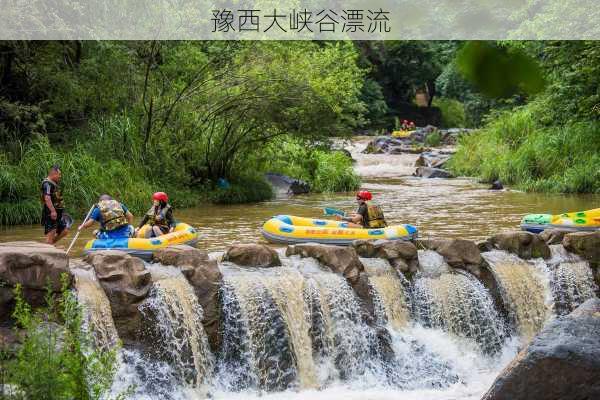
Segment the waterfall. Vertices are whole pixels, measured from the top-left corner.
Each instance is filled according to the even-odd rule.
[[[305,291],[305,280],[296,269],[286,267],[251,271],[230,267],[225,269],[225,283],[223,292],[224,304],[224,358],[228,361],[234,360],[232,351],[242,350],[243,363],[255,372],[253,376],[241,371],[231,374],[222,384],[233,389],[237,386],[258,386],[269,390],[283,389],[297,385],[302,388],[317,387],[316,370],[312,355],[312,343],[309,335],[308,306],[304,301]],[[223,364],[219,370],[224,370],[227,366]]]
[[[482,253],[483,257],[488,264],[497,285],[504,304],[509,314],[510,319],[518,334],[526,340],[530,339],[540,330],[551,314],[550,310],[551,306],[547,304],[550,297],[550,289],[548,279],[544,271],[540,271],[540,263],[529,263],[510,253],[496,250]]]
[[[393,329],[400,330],[408,325],[410,314],[410,298],[407,291],[409,284],[405,277],[394,270],[387,260],[375,258],[360,258],[369,276],[369,283],[372,289],[372,294],[375,305],[375,315],[381,325],[390,324]]]
[[[447,273],[435,278],[423,277],[418,277],[413,287],[415,317],[426,326],[442,329],[461,337],[471,338],[480,345],[482,350],[487,353],[493,353],[499,351],[502,347],[505,334],[504,324],[495,308],[492,297],[480,282],[469,273],[459,271],[452,273]]]
[[[189,386],[199,386],[207,381],[212,371],[213,359],[209,349],[207,336],[202,325],[202,309],[198,302],[193,289],[179,270],[175,268],[148,264],[147,269],[151,272],[154,283],[149,296],[139,308],[146,321],[144,335],[151,358],[168,363],[171,367],[174,375],[180,383]]]
[[[86,264],[70,269],[75,278],[75,286],[78,301],[83,307],[85,327],[91,333],[94,338],[95,345],[99,348],[108,349],[117,344],[119,338],[113,321],[110,303],[106,295],[96,277],[93,269]]]
[[[552,257],[547,263],[551,273],[551,277],[550,281],[555,305],[555,310],[558,315],[565,315],[569,313],[582,303],[596,295],[598,288],[593,279],[593,274],[588,262],[584,260],[576,254],[570,253],[561,245],[550,245]]]

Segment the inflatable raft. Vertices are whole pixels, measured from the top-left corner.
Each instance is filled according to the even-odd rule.
[[[158,237],[148,238],[129,238],[107,239],[94,239],[87,242],[84,249],[84,253],[88,253],[100,250],[118,250],[126,252],[134,256],[147,260],[151,259],[153,252],[160,249],[170,246],[184,244],[193,246],[197,243],[199,234],[197,230],[185,223],[178,223],[173,232]],[[141,228],[142,236],[145,229],[150,229],[149,225]]]
[[[538,233],[546,229],[555,228],[577,231],[589,231],[600,230],[600,208],[590,210],[553,215],[551,214],[532,214],[524,216],[521,222],[521,229],[529,232]]]
[[[405,224],[376,229],[368,229],[348,228],[348,223],[340,221],[306,218],[287,215],[280,215],[272,218],[265,222],[260,233],[270,242],[287,244],[311,242],[316,243],[342,245],[350,245],[354,240],[363,239],[388,239],[393,240],[397,239],[406,240],[411,240],[417,238],[417,229],[413,226]]]

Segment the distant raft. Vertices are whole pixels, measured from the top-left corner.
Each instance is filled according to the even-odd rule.
[[[126,252],[133,256],[147,260],[151,259],[154,252],[160,249],[175,245],[185,244],[193,246],[197,243],[199,235],[198,231],[191,226],[185,223],[178,223],[173,232],[158,237],[148,238],[129,238],[107,239],[94,239],[87,242],[84,249],[85,254],[101,250],[118,250]],[[150,229],[146,225],[140,230]]]
[[[265,222],[261,231],[262,235],[270,242],[287,244],[311,242],[316,243],[342,245],[350,245],[354,240],[365,239],[413,240],[417,237],[417,228],[409,224],[391,226],[384,228],[371,229],[349,228],[347,222],[299,217],[288,215],[278,215]]]
[[[521,222],[521,229],[527,231],[534,233],[538,233],[547,229],[556,228],[577,231],[589,231],[600,230],[600,208],[590,210],[553,215],[551,214],[532,214],[524,216]]]

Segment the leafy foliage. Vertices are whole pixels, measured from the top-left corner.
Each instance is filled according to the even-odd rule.
[[[116,370],[116,350],[96,349],[93,344],[91,336],[83,329],[83,314],[73,292],[68,289],[69,281],[67,276],[63,274],[63,289],[59,300],[55,299],[50,290],[46,296],[47,309],[34,312],[23,298],[21,285],[15,288],[16,305],[13,315],[19,326],[25,333],[22,344],[18,347],[14,359],[8,361],[6,367],[6,379],[14,388],[13,393],[8,395],[8,399],[42,399],[46,400],[73,399],[89,400],[102,398],[110,387]]]

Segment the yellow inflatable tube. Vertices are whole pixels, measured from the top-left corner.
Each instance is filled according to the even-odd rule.
[[[312,242],[317,243],[343,245],[350,245],[354,240],[367,239],[411,240],[417,237],[417,229],[413,226],[408,224],[391,226],[385,228],[371,229],[348,228],[348,223],[340,221],[319,219],[306,218],[288,215],[280,215],[272,218],[265,222],[262,228],[261,232],[265,239],[274,243],[282,243],[286,244]]]
[[[84,249],[85,253],[102,250],[118,250],[126,252],[134,256],[145,259],[150,259],[154,251],[170,246],[184,244],[195,246],[198,240],[199,233],[195,228],[185,223],[178,223],[173,232],[158,237],[148,238],[126,238],[104,239],[94,239],[87,242]],[[144,231],[151,228],[145,225],[140,231]]]

